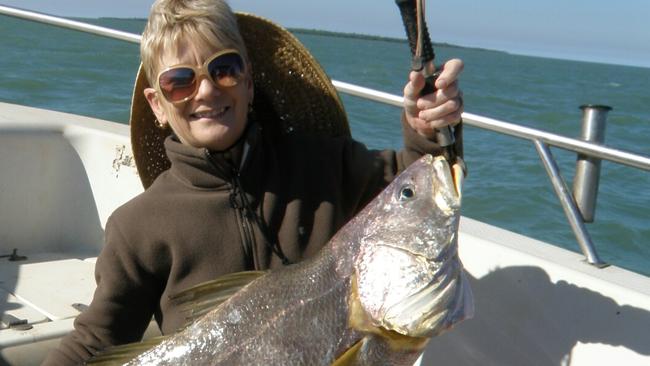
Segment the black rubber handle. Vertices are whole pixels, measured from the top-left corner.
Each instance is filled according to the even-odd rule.
[[[417,27],[417,13],[415,0],[395,0],[398,7],[399,7],[405,29],[407,35],[412,56],[415,56],[417,45],[418,28]],[[422,65],[429,61],[433,61],[435,55],[427,27],[425,22],[422,22],[423,47],[422,50]]]

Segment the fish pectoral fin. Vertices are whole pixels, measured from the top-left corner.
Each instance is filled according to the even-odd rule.
[[[349,348],[339,357],[330,365],[333,366],[351,366],[358,365],[359,358],[359,354],[363,345],[364,339],[361,339]]]
[[[141,354],[156,346],[169,337],[167,336],[161,336],[144,340],[146,341],[132,343],[111,347],[101,351],[86,362],[85,365],[100,366],[113,366],[122,365],[130,361]]]
[[[171,297],[171,300],[176,302],[181,307],[186,319],[186,323],[183,328],[189,325],[206,313],[214,309],[244,287],[267,272],[263,271],[244,271],[227,274],[210,281],[207,281],[182,291]]]

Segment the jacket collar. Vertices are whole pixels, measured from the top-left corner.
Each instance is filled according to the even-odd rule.
[[[256,123],[249,123],[242,137],[229,149],[222,151],[211,151],[205,148],[198,148],[182,144],[177,137],[173,134],[166,138],[164,144],[167,155],[171,163],[170,173],[185,183],[195,187],[207,189],[220,187],[232,181],[233,175],[245,169],[249,169],[250,162],[257,149],[261,131]]]

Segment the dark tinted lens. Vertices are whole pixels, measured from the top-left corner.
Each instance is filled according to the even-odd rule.
[[[161,74],[159,78],[159,84],[162,92],[166,99],[172,102],[179,101],[189,96],[194,92],[195,86],[195,74],[193,70],[189,68],[180,68],[171,69]]]
[[[208,65],[208,72],[216,84],[226,87],[230,87],[237,84],[243,72],[244,67],[243,60],[239,54],[235,53],[228,53],[219,56],[212,60]]]

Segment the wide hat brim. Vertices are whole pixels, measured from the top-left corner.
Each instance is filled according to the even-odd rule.
[[[282,27],[266,19],[250,14],[236,13],[241,34],[247,47],[248,56],[252,65],[255,92],[253,106],[257,120],[263,123],[265,128],[272,128],[281,133],[304,132],[336,137],[350,134],[347,118],[341,101],[332,83],[320,65],[298,39]],[[168,129],[160,129],[154,125],[155,118],[142,91],[150,86],[141,64],[138,71],[132,98],[130,118],[131,140],[133,152],[139,176],[144,187],[148,188],[159,174],[168,169],[171,165],[165,153],[164,140],[172,132]]]

